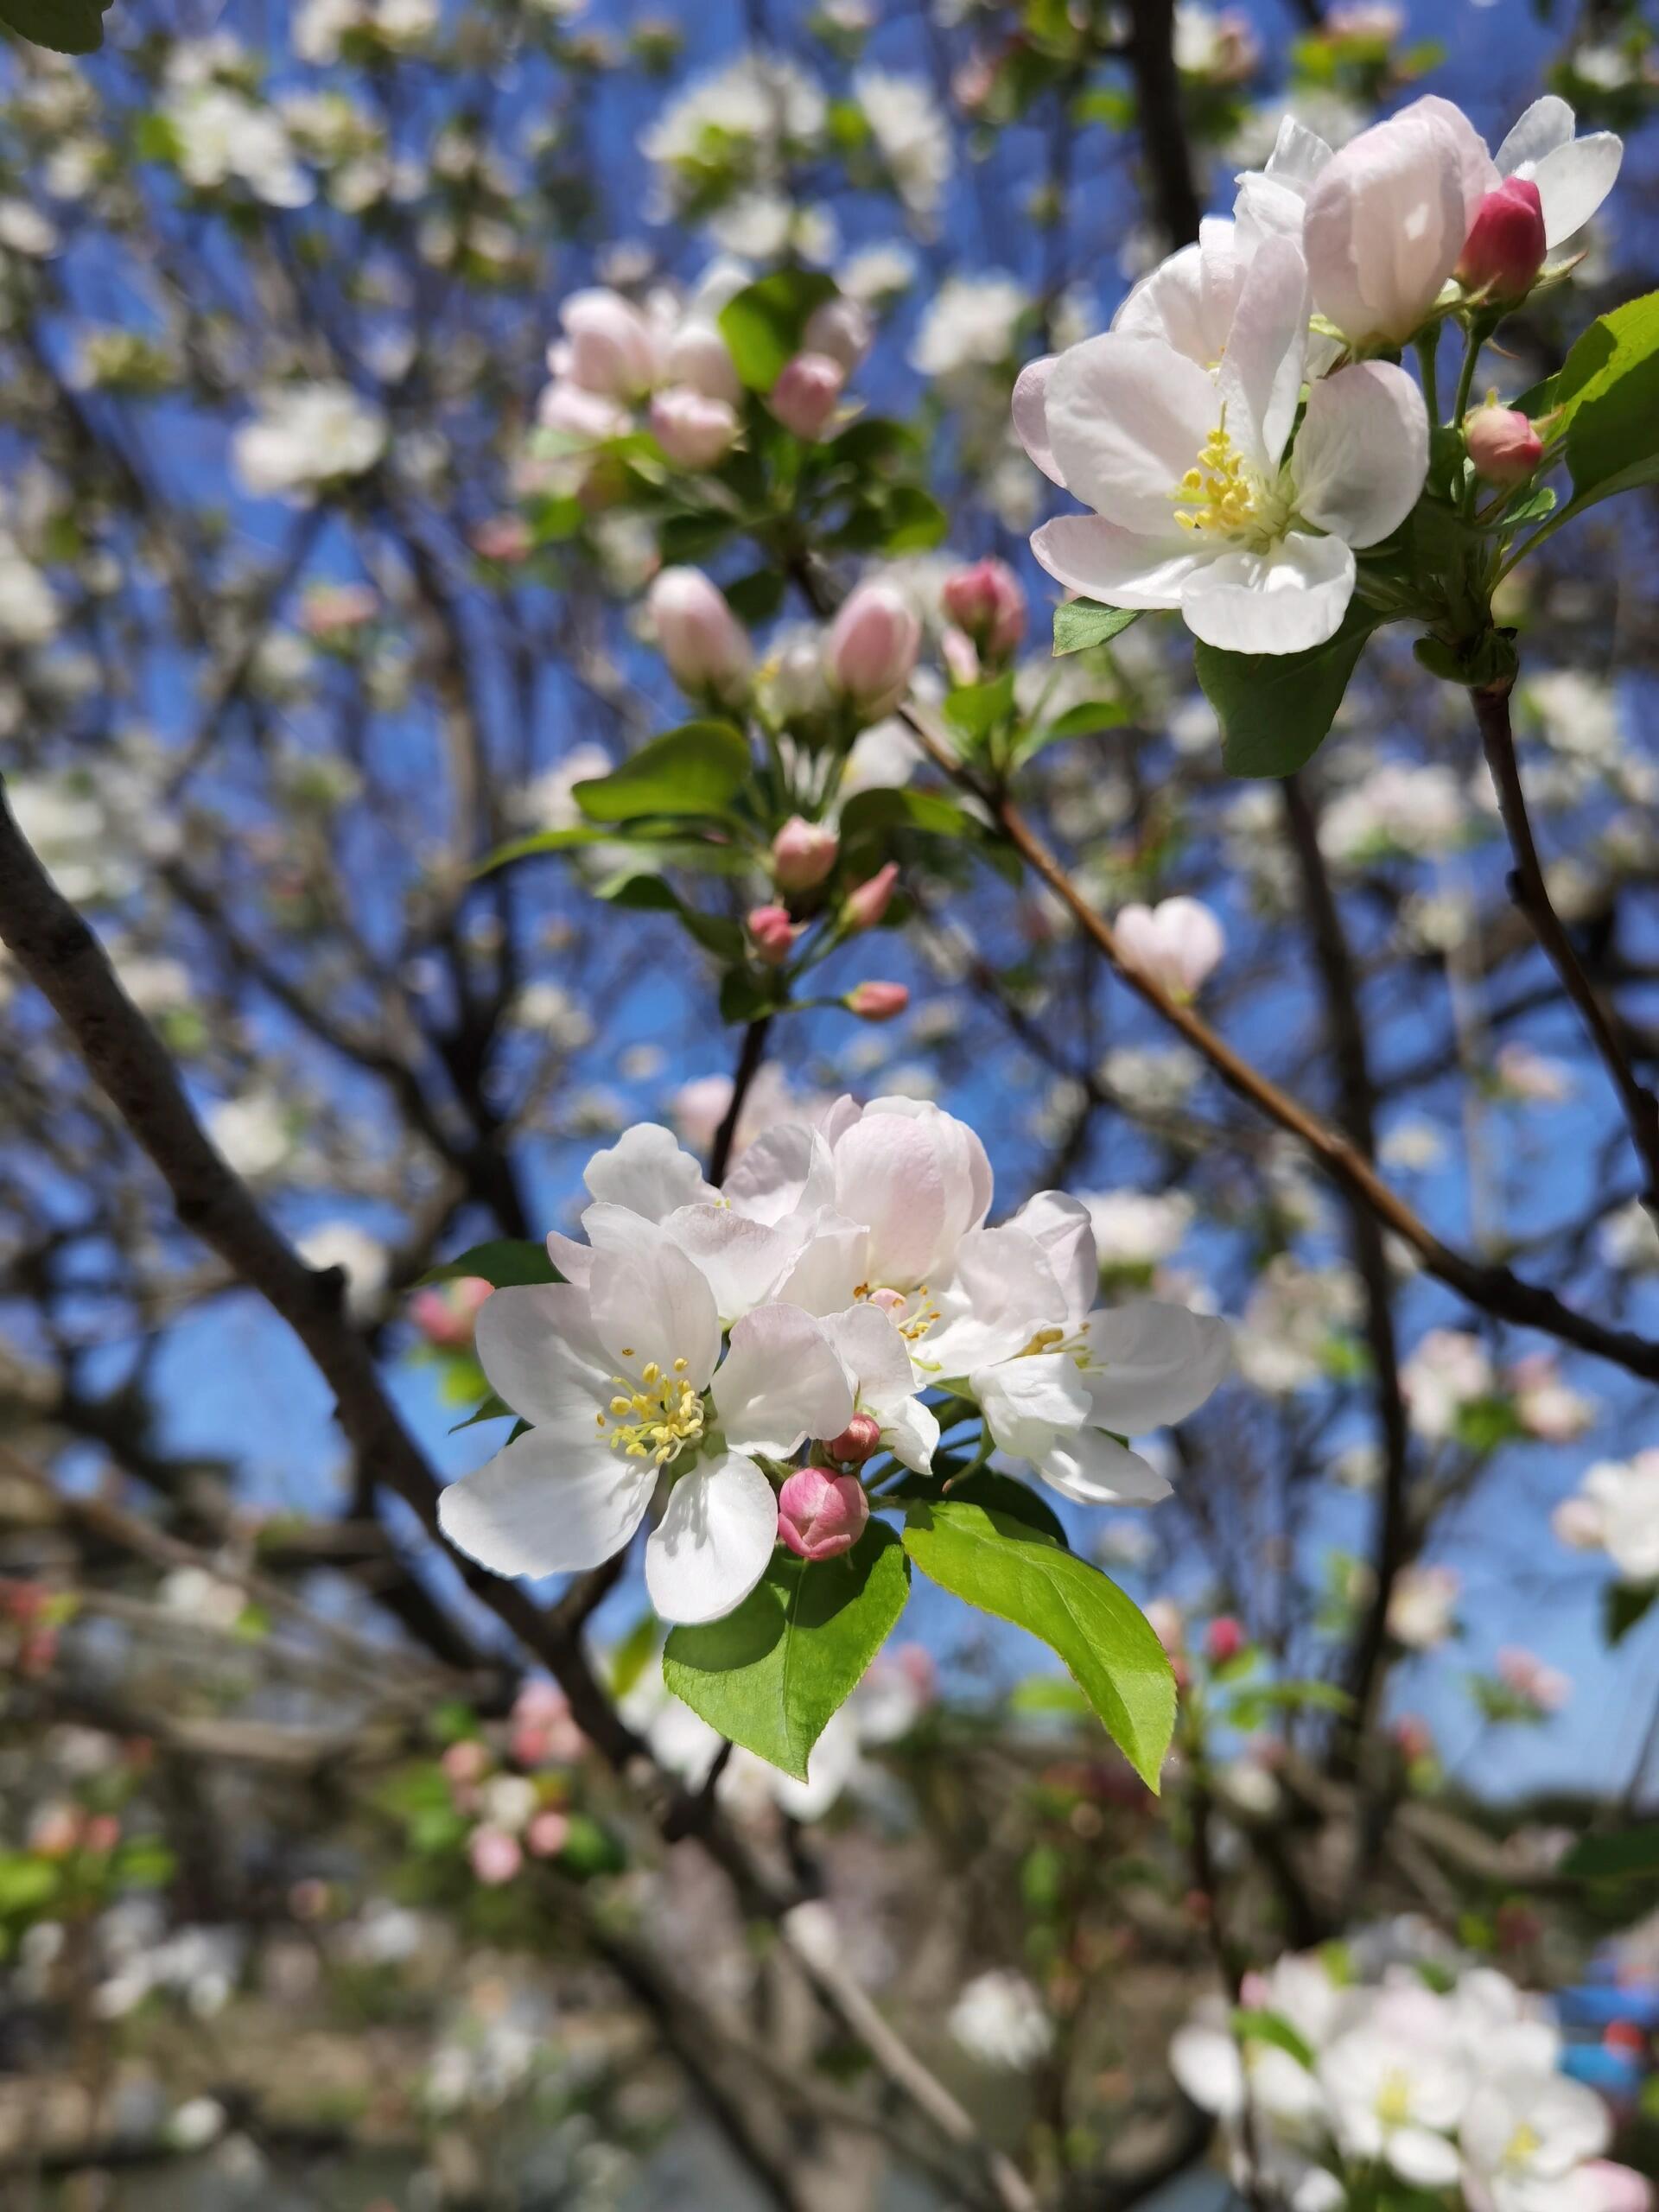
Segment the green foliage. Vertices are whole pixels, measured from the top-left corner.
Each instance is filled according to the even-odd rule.
[[[995,678],[983,683],[957,687],[946,697],[944,707],[944,717],[953,728],[969,738],[982,738],[1007,716],[1014,708],[1014,672],[1011,670]]]
[[[1140,611],[1116,608],[1082,598],[1061,604],[1054,612],[1052,652],[1058,658],[1106,643],[1118,635],[1140,619]]]
[[[737,293],[719,315],[719,326],[742,382],[750,391],[768,392],[788,360],[800,350],[806,321],[816,307],[836,295],[835,280],[823,272],[792,268],[770,274]]]
[[[1150,1624],[1122,1592],[1099,1571],[1009,1516],[954,1497],[908,1507],[903,1543],[913,1563],[931,1580],[966,1601],[1038,1637],[1059,1655],[1109,1734],[1149,1789],[1155,1792],[1175,1719],[1175,1685],[1170,1664]]]
[[[1659,291],[1630,301],[1599,319],[1579,338],[1551,388],[1550,405],[1555,411],[1551,433],[1565,432],[1576,505],[1659,480]]]
[[[779,1549],[760,1585],[735,1611],[714,1623],[674,1628],[664,1652],[664,1677],[668,1688],[721,1733],[795,1777],[804,1780],[810,1751],[828,1722],[858,1682],[900,1616],[908,1593],[908,1567],[898,1538],[886,1522],[872,1521],[854,1548],[835,1559],[808,1563]]]
[[[745,957],[745,939],[738,924],[721,917],[709,915],[684,901],[659,874],[624,871],[600,888],[599,895],[613,905],[631,910],[672,913],[695,941],[723,962],[737,962]]]
[[[1659,1880],[1659,1826],[1649,1825],[1636,1828],[1582,1837],[1562,1861],[1560,1872],[1568,1879],[1592,1883]]]
[[[1301,652],[1282,655],[1241,655],[1198,643],[1194,660],[1199,683],[1220,721],[1224,740],[1223,764],[1229,774],[1250,778],[1285,777],[1305,766],[1329,732],[1363,646],[1379,618],[1355,599],[1336,635],[1322,645]]]
[[[532,1240],[502,1238],[484,1242],[428,1272],[420,1281],[423,1287],[467,1277],[481,1278],[496,1288],[554,1282],[561,1280],[543,1243]]]
[[[1044,1497],[1031,1484],[985,1465],[963,1475],[952,1475],[948,1461],[935,1459],[936,1471],[948,1484],[948,1491],[942,1491],[941,1482],[909,1472],[899,1484],[882,1491],[883,1499],[904,1503],[929,1502],[947,1495],[950,1499],[964,1501],[1013,1520],[1055,1544],[1070,1548],[1063,1525]]]
[[[1313,2052],[1294,2027],[1278,2012],[1263,2009],[1237,2008],[1233,2012],[1231,2025],[1236,2038],[1242,2043],[1255,2043],[1276,2048],[1287,2053],[1311,2072],[1315,2063]]]
[[[1634,1585],[1617,1582],[1608,1585],[1604,1594],[1604,1630],[1609,1646],[1616,1646],[1646,1615],[1659,1595],[1659,1584]]]
[[[1122,726],[1129,717],[1127,704],[1115,698],[1078,702],[1037,733],[1023,750],[1027,759],[1046,747]]]
[[[0,0],[0,24],[29,41],[61,54],[86,54],[100,49],[104,38],[103,17],[112,0]]]
[[[607,776],[576,784],[573,794],[579,807],[592,821],[623,823],[653,815],[695,816],[720,813],[737,794],[750,772],[748,741],[738,728],[724,721],[701,720],[683,724],[650,741]]]

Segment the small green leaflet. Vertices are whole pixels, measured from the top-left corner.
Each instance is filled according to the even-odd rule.
[[[1575,343],[1554,385],[1554,430],[1567,428],[1567,452],[1577,502],[1592,492],[1599,499],[1659,477],[1659,291],[1630,302],[1598,320]]]
[[[1224,735],[1223,766],[1230,775],[1251,778],[1288,776],[1306,764],[1328,734],[1365,643],[1379,619],[1356,598],[1335,636],[1317,648],[1285,655],[1245,655],[1198,643],[1194,660],[1200,686],[1217,715]]]
[[[112,0],[0,0],[0,24],[33,43],[62,54],[86,54],[100,49],[104,38],[103,16]]]
[[[1284,2017],[1272,2011],[1241,2008],[1232,2013],[1232,2026],[1235,2037],[1241,2042],[1255,2042],[1268,2044],[1284,2051],[1311,2073],[1315,2064],[1314,2054],[1303,2038]]]
[[[470,1249],[457,1257],[432,1268],[420,1279],[422,1287],[465,1277],[479,1277],[497,1287],[554,1283],[561,1280],[543,1243],[531,1240],[503,1238],[483,1243]]]
[[[1604,1630],[1609,1645],[1617,1645],[1647,1614],[1659,1593],[1659,1584],[1633,1585],[1616,1582],[1607,1585],[1604,1593]]]
[[[664,1649],[665,1686],[720,1732],[798,1779],[805,1779],[810,1751],[830,1719],[854,1689],[898,1620],[908,1596],[909,1568],[899,1540],[887,1523],[872,1519],[855,1548],[835,1559],[808,1563],[779,1549],[758,1586],[735,1611],[707,1625],[675,1627]]]
[[[1141,611],[1115,608],[1082,598],[1061,604],[1054,612],[1052,656],[1060,657],[1108,642],[1140,619]]]
[[[912,1560],[930,1579],[968,1602],[1038,1637],[1059,1655],[1110,1736],[1154,1794],[1175,1722],[1175,1683],[1168,1660],[1145,1617],[1108,1578],[1057,1544],[1006,1515],[954,1498],[909,1505],[902,1541]]]
[[[768,392],[788,360],[800,350],[805,324],[813,309],[836,293],[835,280],[823,272],[797,269],[777,271],[740,290],[719,314],[719,326],[743,385],[753,391]]]
[[[607,776],[575,784],[573,794],[579,808],[592,820],[614,823],[651,815],[699,815],[721,812],[749,776],[750,759],[747,738],[730,723],[696,720],[653,738]]]

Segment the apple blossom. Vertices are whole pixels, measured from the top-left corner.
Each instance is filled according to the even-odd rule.
[[[839,1437],[825,1440],[824,1449],[828,1458],[840,1463],[863,1464],[881,1446],[881,1427],[874,1414],[865,1411],[855,1412],[848,1427]]]
[[[785,908],[774,903],[754,906],[746,917],[746,928],[758,957],[768,965],[781,965],[790,957],[800,931]]]
[[[835,359],[845,375],[851,375],[868,353],[874,335],[874,320],[864,303],[843,293],[821,302],[809,315],[804,332],[804,352]]]
[[[771,854],[772,876],[785,892],[804,892],[817,887],[835,868],[839,852],[839,839],[835,830],[827,823],[809,822],[797,814],[785,822],[773,837]]]
[[[1389,1597],[1388,1630],[1398,1643],[1412,1650],[1427,1650],[1446,1641],[1454,1631],[1457,1601],[1462,1581],[1456,1571],[1446,1567],[1408,1567],[1397,1575]]]
[[[652,401],[650,416],[652,432],[665,455],[677,466],[694,471],[710,468],[729,451],[738,435],[738,418],[732,405],[721,398],[708,397],[688,387],[667,387],[656,393]]]
[[[1488,404],[1465,418],[1464,431],[1469,459],[1482,480],[1499,486],[1512,486],[1526,482],[1538,467],[1544,452],[1543,441],[1529,418],[1516,410]]]
[[[1291,652],[1321,644],[1338,629],[1355,588],[1355,550],[1378,543],[1406,518],[1421,490],[1427,468],[1427,418],[1421,391],[1402,369],[1379,362],[1357,363],[1313,384],[1292,447],[1307,347],[1307,270],[1289,239],[1266,239],[1252,261],[1215,377],[1160,337],[1109,333],[1062,354],[1048,378],[1042,422],[1060,480],[1097,513],[1049,521],[1031,539],[1037,559],[1062,585],[1116,606],[1179,608],[1189,628],[1206,644],[1246,652]]]
[[[946,614],[985,655],[995,660],[1004,658],[1018,645],[1027,626],[1027,600],[1023,585],[1004,562],[991,556],[951,572],[941,588],[941,602]]]
[[[523,1865],[523,1849],[517,1837],[494,1827],[482,1826],[474,1830],[467,1841],[467,1855],[476,1878],[488,1886],[499,1886],[515,1878]]]
[[[1180,1001],[1191,1000],[1225,953],[1225,938],[1219,922],[1204,903],[1188,897],[1175,897],[1160,902],[1155,909],[1136,903],[1120,909],[1113,928],[1125,962],[1154,980]]]
[[[1623,141],[1609,131],[1577,137],[1575,112],[1565,100],[1551,93],[1530,105],[1497,149],[1492,182],[1510,177],[1529,181],[1536,186],[1541,205],[1546,246],[1553,250],[1583,228],[1611,190],[1622,163]]]
[[[898,864],[889,861],[873,876],[849,892],[842,906],[843,925],[850,931],[860,931],[878,925],[887,913],[898,878]]]
[[[829,355],[805,352],[792,356],[780,372],[766,400],[772,416],[794,435],[806,442],[818,441],[836,413],[847,376],[839,362]]]
[[[461,1349],[472,1344],[478,1313],[493,1291],[493,1286],[483,1278],[466,1276],[420,1291],[410,1300],[410,1317],[429,1344],[442,1349]]]
[[[735,408],[741,398],[742,386],[725,340],[715,324],[694,315],[681,322],[669,339],[661,369],[665,385],[694,391]]]
[[[564,1849],[570,1835],[569,1815],[556,1808],[549,1808],[536,1815],[527,1825],[524,1841],[533,1856],[542,1858],[556,1858]]]
[[[1344,2155],[1358,2161],[1379,2160],[1402,2181],[1426,2189],[1444,2189],[1458,2180],[1459,2159],[1447,2132],[1455,2127],[1470,2092],[1471,2067],[1458,2049],[1440,2004],[1428,1991],[1402,1987],[1380,1996],[1370,2016],[1338,2036],[1320,2056],[1318,2076],[1327,2098],[1332,2131]]]
[[[233,434],[232,462],[245,489],[256,497],[278,497],[304,502],[323,484],[365,474],[383,457],[389,436],[384,411],[342,382],[328,381],[284,387],[268,393],[260,400],[257,416]]]
[[[1465,289],[1495,302],[1508,302],[1525,297],[1543,264],[1547,249],[1541,199],[1535,181],[1510,176],[1485,194],[1478,207],[1453,275]]]
[[[1218,1616],[1208,1624],[1204,1638],[1205,1656],[1212,1665],[1222,1665],[1236,1656],[1245,1646],[1248,1640],[1246,1632],[1238,1620],[1231,1616]]]
[[[849,1011],[861,1019],[874,1023],[881,1023],[895,1019],[904,1013],[908,1005],[910,995],[907,986],[896,982],[875,980],[861,982],[844,996],[842,1002]]]
[[[1022,1974],[1009,1969],[991,1969],[976,1977],[964,1986],[949,2013],[948,2025],[951,2037],[968,2055],[985,2065],[1012,2072],[1027,2071],[1039,2064],[1053,2045],[1054,2026],[1036,1989]]]
[[[1586,2161],[1598,2158],[1607,2147],[1611,2131],[1605,2106],[1591,2089],[1554,2071],[1516,2069],[1484,2082],[1476,2088],[1462,2116],[1459,2132],[1465,2194],[1472,2212],[1547,2212],[1551,2206],[1572,2203],[1571,2177]]]
[[[825,667],[833,687],[869,713],[882,711],[902,694],[914,669],[921,641],[921,623],[906,597],[893,585],[874,581],[858,586],[841,607],[830,631],[825,647]]]
[[[569,295],[559,309],[565,340],[550,350],[550,365],[556,376],[566,376],[586,391],[620,399],[632,399],[650,390],[658,372],[657,338],[647,318],[628,301],[609,288],[593,287]]]
[[[809,1561],[830,1559],[850,1550],[867,1524],[869,1513],[868,1499],[857,1477],[810,1465],[795,1471],[785,1482],[779,1494],[778,1536],[792,1553]]]
[[[671,566],[658,575],[647,595],[646,608],[659,650],[676,679],[687,692],[733,702],[747,690],[752,670],[748,639],[718,588],[699,569]]]
[[[564,437],[586,443],[600,443],[624,435],[631,426],[631,417],[621,404],[607,396],[592,392],[569,380],[557,380],[543,389],[538,399],[537,414],[539,425]]]

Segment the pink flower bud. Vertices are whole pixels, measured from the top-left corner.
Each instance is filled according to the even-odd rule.
[[[412,1321],[428,1343],[442,1350],[464,1349],[473,1343],[478,1313],[493,1292],[493,1286],[484,1278],[467,1276],[423,1289],[411,1299],[410,1311]]]
[[[747,637],[716,586],[700,569],[672,566],[662,571],[652,583],[645,602],[659,649],[677,681],[690,695],[710,694],[728,702],[740,697],[747,688],[752,661]]]
[[[1118,914],[1114,928],[1124,961],[1180,999],[1191,998],[1224,956],[1226,943],[1220,924],[1203,903],[1183,896],[1162,901],[1155,909],[1139,903],[1123,907]]]
[[[556,1858],[564,1848],[569,1836],[570,1824],[569,1817],[558,1809],[549,1809],[537,1814],[529,1825],[525,1839],[531,1854],[540,1858]]]
[[[35,1855],[49,1859],[64,1859],[76,1849],[81,1840],[86,1820],[79,1808],[67,1803],[49,1805],[36,1815],[28,1832],[28,1847]]]
[[[890,981],[872,981],[858,984],[842,1001],[848,1010],[860,1018],[875,1023],[887,1022],[903,1014],[908,1005],[909,991],[904,984]]]
[[[1018,645],[1027,626],[1027,600],[1024,588],[1012,569],[998,559],[988,557],[954,571],[944,582],[941,595],[945,613],[987,656],[999,659]]]
[[[476,1879],[487,1885],[499,1886],[512,1880],[523,1865],[523,1850],[517,1838],[501,1829],[483,1825],[472,1832],[467,1843],[467,1856]]]
[[[869,311],[861,302],[843,295],[823,302],[808,318],[804,334],[804,351],[828,357],[838,364],[845,373],[850,376],[867,355],[874,339],[874,324]]]
[[[880,1447],[880,1432],[879,1421],[868,1413],[860,1412],[855,1414],[847,1428],[836,1437],[826,1442],[824,1448],[830,1459],[840,1462],[861,1465]]]
[[[759,958],[769,965],[780,965],[789,958],[799,931],[785,908],[777,905],[763,905],[752,909],[747,918],[747,927]]]
[[[102,1854],[113,1851],[121,1838],[121,1822],[116,1815],[108,1813],[92,1815],[87,1821],[83,1839],[83,1847],[86,1851]]]
[[[810,1466],[795,1471],[784,1484],[779,1497],[779,1538],[797,1555],[810,1561],[828,1559],[849,1551],[860,1536],[868,1518],[868,1501],[860,1482],[852,1475],[836,1475],[825,1467]]]
[[[739,425],[734,410],[724,400],[706,396],[686,387],[672,387],[656,393],[651,407],[651,429],[665,455],[677,467],[692,470],[709,469],[726,455],[735,441]]]
[[[734,407],[741,397],[741,384],[726,342],[715,324],[694,319],[681,325],[670,341],[664,366],[667,383],[684,386],[711,398],[721,400]]]
[[[843,905],[843,922],[849,931],[868,930],[880,924],[888,909],[899,874],[898,863],[889,861],[870,878],[849,893]]]
[[[779,886],[786,892],[802,892],[818,887],[833,870],[839,855],[839,841],[836,831],[826,824],[809,823],[798,815],[791,817],[774,836],[772,849],[772,874]]]
[[[1502,301],[1519,300],[1526,296],[1544,262],[1547,243],[1540,189],[1532,180],[1511,176],[1486,194],[1478,205],[1454,273],[1465,289]]]
[[[798,438],[810,442],[818,440],[837,410],[846,375],[839,362],[826,354],[802,353],[791,359],[779,374],[767,401],[775,419]]]
[[[1232,1616],[1220,1616],[1212,1620],[1206,1629],[1204,1646],[1206,1657],[1212,1665],[1222,1665],[1235,1657],[1245,1646],[1247,1640],[1246,1633],[1241,1624]]]
[[[827,669],[833,685],[862,708],[875,710],[896,700],[906,685],[916,662],[921,641],[921,624],[905,596],[893,586],[874,582],[858,587],[844,603],[830,630],[827,644]]]
[[[599,442],[625,434],[632,425],[626,410],[610,397],[592,391],[563,378],[550,385],[542,391],[537,410],[540,426],[582,442]]]
[[[1491,484],[1505,486],[1522,484],[1534,474],[1543,455],[1543,441],[1531,421],[1520,410],[1489,404],[1469,414],[1464,425],[1468,455],[1479,478]]]
[[[649,390],[658,373],[657,344],[651,325],[637,308],[609,288],[595,287],[576,291],[563,302],[559,315],[568,342],[568,373],[575,383],[589,391],[615,397],[633,397]]]
[[[476,1738],[466,1738],[447,1746],[440,1762],[442,1771],[453,1788],[469,1788],[479,1781],[487,1770],[491,1763],[486,1746]]]

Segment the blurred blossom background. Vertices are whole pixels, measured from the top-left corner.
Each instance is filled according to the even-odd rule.
[[[696,1840],[665,1838],[423,1533],[353,1459],[297,1340],[176,1221],[42,1001],[0,955],[0,2202],[443,2212],[449,2207],[942,2211],[988,2196],[949,2126],[920,2118],[849,2017],[900,2039],[1031,2179],[1033,2203],[1194,2212],[1231,2196],[1226,2130],[1237,2118],[1195,2036],[1216,1993],[1319,1951],[1349,1986],[1405,1962],[1554,2022],[1552,2062],[1604,2099],[1616,2158],[1659,2175],[1659,1414],[1620,1367],[1473,1312],[1388,1242],[1383,1294],[1400,1353],[1395,1423],[1378,1391],[1374,1283],[1338,1195],[1080,945],[1049,895],[938,846],[903,853],[904,924],[837,955],[836,991],[899,982],[892,1020],[841,1004],[774,1028],[735,1141],[844,1094],[931,1098],[972,1123],[990,1153],[998,1213],[1059,1186],[1088,1204],[1109,1295],[1150,1291],[1235,1325],[1236,1372],[1160,1448],[1175,1495],[1144,1513],[1059,1507],[1072,1541],[1150,1610],[1188,1694],[1163,1796],[1154,1799],[1040,1647],[918,1582],[897,1636],[819,1745],[804,1783],[740,1751],[710,1783],[730,1821],[810,1901],[798,1925],[846,1980],[852,2012],[826,2015],[808,1976]],[[1308,785],[1301,834],[1277,786],[1223,774],[1189,639],[1139,623],[1107,648],[1050,658],[1058,594],[1026,540],[1052,498],[1012,434],[1019,368],[1104,327],[1133,282],[1261,164],[1287,109],[1339,144],[1431,90],[1459,100],[1493,144],[1542,90],[1627,141],[1618,187],[1581,242],[1573,284],[1538,296],[1503,327],[1504,397],[1556,366],[1586,320],[1659,282],[1659,28],[1623,0],[114,0],[103,51],[71,60],[8,40],[0,58],[0,753],[7,793],[59,887],[91,919],[207,1128],[312,1265],[343,1270],[344,1325],[361,1332],[433,1466],[446,1478],[493,1446],[472,1330],[489,1284],[430,1271],[470,1246],[575,1229],[588,1157],[633,1122],[659,1121],[706,1156],[731,1099],[741,1031],[676,925],[637,900],[611,900],[618,856],[604,847],[479,875],[486,855],[580,818],[572,792],[683,712],[639,612],[651,578],[702,557],[620,504],[572,499],[534,438],[561,302],[600,285],[728,297],[736,282],[793,257],[868,310],[872,347],[854,380],[872,414],[914,431],[931,497],[873,564],[921,626],[920,687],[976,652],[945,580],[994,556],[1023,588],[1001,609],[1020,699],[1084,715],[1024,770],[1026,799],[1126,940],[1275,1080],[1345,1119],[1338,1044],[1362,1037],[1376,1156],[1450,1241],[1548,1283],[1607,1325],[1659,1334],[1659,1237],[1605,1077],[1505,891],[1507,850],[1465,702],[1397,631],[1370,652]],[[1659,1065],[1659,752],[1650,491],[1554,538],[1509,591],[1523,655],[1516,726],[1557,907],[1649,1080]],[[669,1697],[637,1572],[586,1622],[595,1666],[664,1768],[695,1788],[717,1739]],[[1405,1455],[1411,1502],[1384,1634],[1366,1649],[1389,1452]],[[851,788],[901,787],[928,774],[902,723],[878,718],[858,740]],[[807,609],[735,593],[781,685]],[[1334,995],[1307,894],[1311,864],[1345,930],[1348,987]],[[1383,1787],[1360,1792],[1332,1718],[1354,1700]]]

